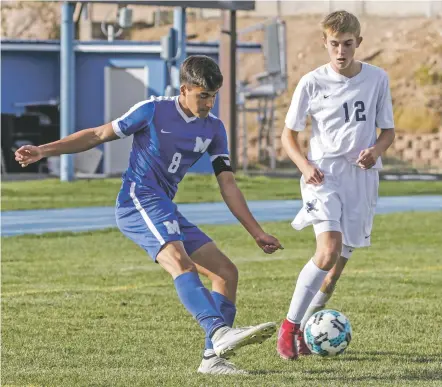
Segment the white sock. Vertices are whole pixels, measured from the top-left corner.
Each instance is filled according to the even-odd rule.
[[[315,313],[320,310],[324,308],[326,304],[329,300],[331,296],[331,294],[324,293],[320,290],[319,290],[314,297],[309,306],[301,322],[300,328],[303,332],[306,324],[310,317]]]
[[[324,279],[328,272],[320,269],[310,260],[303,268],[298,277],[294,293],[291,302],[287,318],[290,321],[299,325],[306,311],[312,300],[320,288]]]

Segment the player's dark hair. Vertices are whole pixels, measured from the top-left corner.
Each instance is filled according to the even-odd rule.
[[[217,63],[209,57],[204,55],[196,55],[187,57],[182,64],[180,70],[180,84],[196,85],[208,90],[218,90],[222,85],[223,81],[223,77]]]

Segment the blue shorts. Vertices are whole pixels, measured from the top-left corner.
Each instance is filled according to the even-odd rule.
[[[144,249],[151,257],[155,261],[158,254],[165,244],[172,241],[182,241],[185,249],[189,256],[200,247],[212,240],[196,226],[188,221],[178,210],[176,205],[160,188],[156,188],[138,185],[133,182],[129,182],[125,181],[118,195],[116,209],[116,220],[118,227],[123,234]]]

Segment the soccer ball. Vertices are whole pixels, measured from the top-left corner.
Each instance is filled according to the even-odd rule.
[[[317,354],[323,356],[334,356],[343,353],[350,343],[352,335],[352,329],[349,321],[347,317],[341,313],[335,310],[321,310],[310,317],[305,326],[304,333],[304,338],[307,345],[313,354]]]

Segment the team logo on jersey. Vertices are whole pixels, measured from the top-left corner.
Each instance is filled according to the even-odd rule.
[[[168,234],[172,235],[173,234],[180,234],[180,228],[178,223],[177,220],[173,220],[172,222],[167,221],[163,222],[163,223],[167,229]]]
[[[204,140],[200,137],[196,137],[196,139],[195,146],[193,151],[196,152],[204,153],[206,151],[212,140],[213,139],[206,139]]]
[[[314,199],[311,201],[306,202],[306,204],[305,208],[308,214],[309,213],[313,211],[318,211],[318,209],[316,207],[317,199]]]

